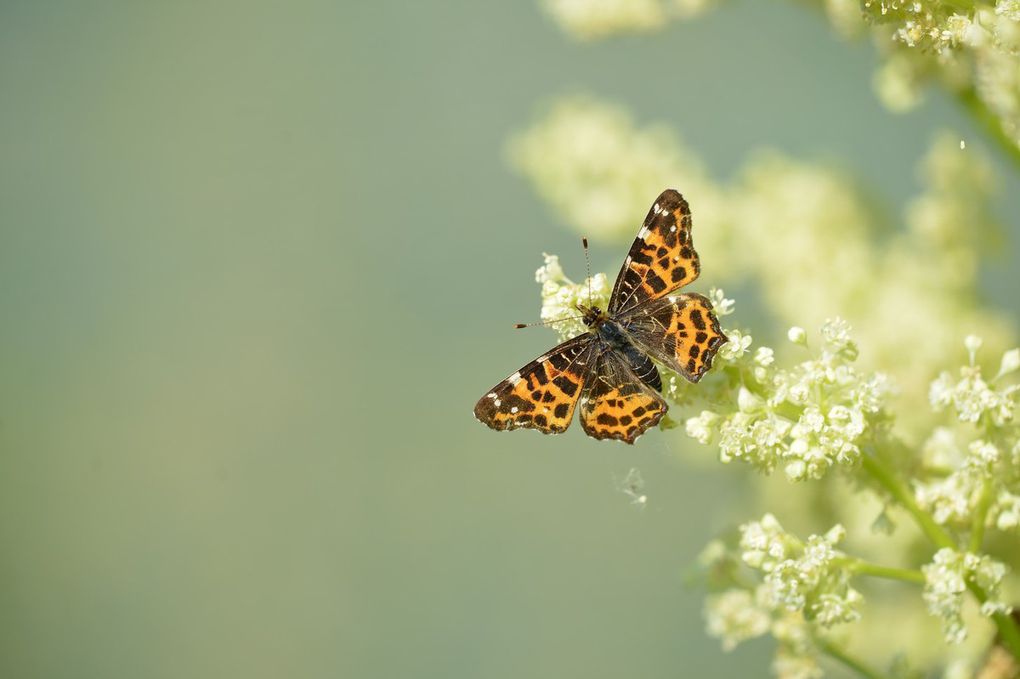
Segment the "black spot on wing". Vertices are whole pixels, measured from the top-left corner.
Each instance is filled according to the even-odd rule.
[[[655,272],[649,271],[645,279],[646,283],[651,287],[656,294],[658,294],[664,291],[669,287],[667,285]]]

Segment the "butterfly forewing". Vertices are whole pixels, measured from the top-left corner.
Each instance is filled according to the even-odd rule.
[[[700,263],[691,238],[691,212],[685,199],[676,190],[668,189],[660,194],[651,208],[630,250],[616,281],[610,300],[608,310],[610,315],[620,314],[650,300],[659,298],[695,280],[700,272]]]
[[[647,429],[657,424],[667,409],[665,401],[652,389],[639,380],[633,372],[613,350],[604,347],[595,358],[592,371],[584,386],[580,399],[579,417],[582,427],[587,434],[597,439],[617,439],[631,444]]]
[[[495,386],[477,402],[473,412],[479,420],[493,429],[505,430],[523,427],[537,429],[545,433],[559,433],[568,429],[589,368],[588,356],[592,353],[595,339],[587,333],[565,342],[522,368]]]
[[[690,293],[669,296],[648,303],[630,313],[620,315],[620,322],[636,345],[653,358],[693,382],[698,382],[711,367],[713,359],[719,348],[728,341],[721,330],[709,300],[702,295]]]

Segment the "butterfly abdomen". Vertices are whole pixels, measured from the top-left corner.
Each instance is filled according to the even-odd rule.
[[[632,343],[622,328],[612,320],[606,320],[597,327],[596,332],[599,338],[607,347],[615,352],[643,383],[660,392],[662,387],[660,375],[652,360]]]

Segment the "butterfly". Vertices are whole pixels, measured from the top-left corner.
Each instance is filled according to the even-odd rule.
[[[660,421],[669,408],[661,395],[662,383],[656,362],[696,383],[707,373],[719,348],[729,340],[721,330],[710,301],[699,293],[673,294],[678,289],[694,281],[700,273],[700,263],[691,238],[691,212],[685,199],[676,191],[668,188],[656,199],[634,241],[618,275],[606,309],[579,304],[577,308],[588,331],[562,343],[498,383],[475,404],[474,416],[495,431],[529,427],[547,434],[564,432],[570,425],[576,407],[584,433],[597,439],[613,439],[630,443]]]

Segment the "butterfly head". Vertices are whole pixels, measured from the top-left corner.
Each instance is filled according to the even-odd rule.
[[[589,306],[578,303],[577,308],[582,313],[582,319],[586,326],[592,328],[596,328],[608,319],[607,314],[602,310],[594,306]]]

